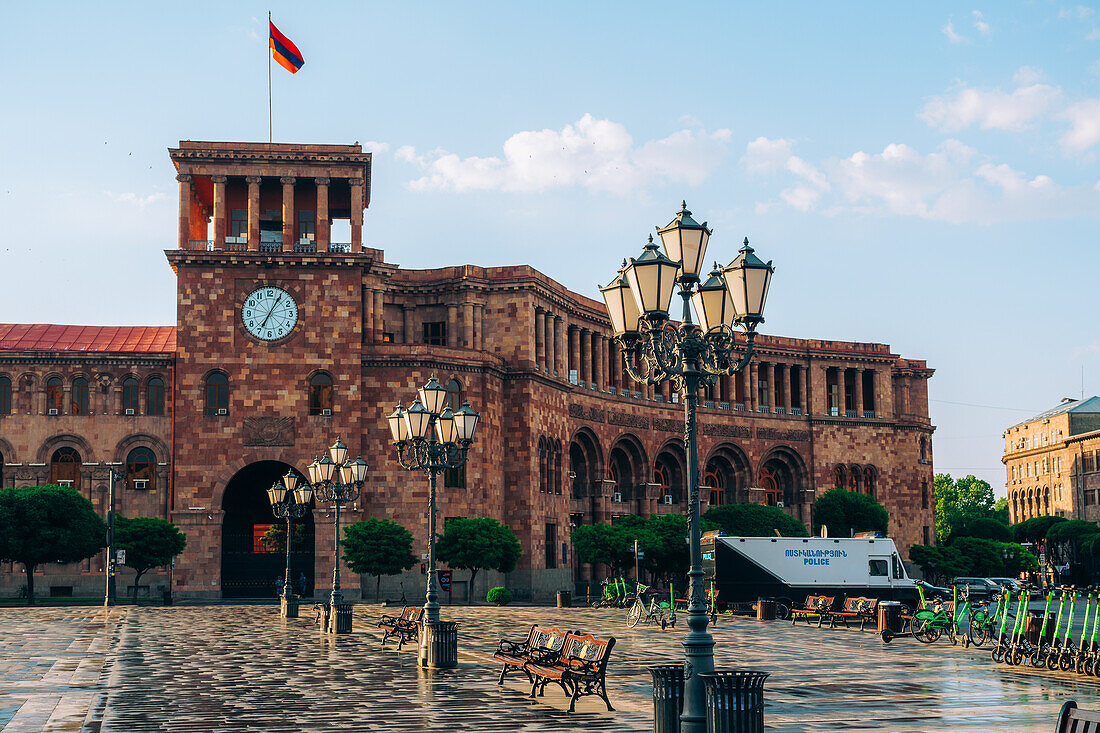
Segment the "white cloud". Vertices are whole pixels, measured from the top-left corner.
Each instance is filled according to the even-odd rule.
[[[1059,88],[1044,84],[1032,83],[1009,92],[1000,89],[982,90],[963,85],[949,95],[931,98],[920,111],[920,116],[928,125],[947,131],[957,131],[975,125],[985,129],[1017,130],[1024,129],[1032,122],[1048,113],[1060,100],[1062,92]],[[1033,79],[1036,72],[1027,66],[1017,72],[1017,79]]]
[[[974,19],[973,26],[981,35],[988,35],[990,31],[990,25],[984,21],[982,12],[978,10],[973,10],[972,13]]]
[[[1072,152],[1081,152],[1097,144],[1100,140],[1100,99],[1089,99],[1070,104],[1058,117],[1069,121],[1070,129],[1060,138],[1060,142],[1065,150]]]
[[[1100,40],[1100,28],[1092,30],[1086,34],[1085,39],[1091,41]]]
[[[1013,81],[1019,85],[1027,85],[1034,84],[1042,80],[1044,75],[1040,69],[1026,65],[1021,67],[1013,74]]]
[[[376,153],[384,153],[388,151],[390,147],[388,143],[375,141],[366,141],[361,143],[361,147],[365,152]]]
[[[1045,174],[1029,178],[1005,164],[997,164],[957,140],[947,140],[933,152],[925,154],[904,143],[888,144],[880,153],[856,152],[846,158],[830,158],[816,167],[789,153],[784,161],[775,159],[784,148],[790,153],[789,141],[759,138],[748,145],[741,165],[750,172],[786,171],[794,178],[792,185],[780,191],[777,199],[756,203],[755,210],[761,214],[788,208],[804,212],[818,210],[830,215],[845,213],[884,214],[959,223],[987,224],[1004,221],[1100,214],[1100,182],[1095,186],[1061,187]],[[766,167],[761,167],[761,150],[774,154]]]
[[[1078,5],[1073,7],[1060,9],[1058,16],[1060,19],[1077,20],[1084,20],[1092,16],[1095,11],[1091,8],[1082,5]]]
[[[941,30],[941,31],[948,39],[952,44],[959,44],[965,41],[966,39],[955,31],[952,21],[950,19]]]
[[[747,144],[745,153],[739,162],[749,173],[760,174],[784,168],[791,154],[793,141],[781,138],[771,139],[761,136]]]
[[[503,157],[463,157],[438,149],[422,155],[409,145],[396,150],[395,156],[424,170],[424,175],[409,182],[408,187],[416,191],[435,190],[470,191],[474,190],[541,191],[557,187],[580,186],[593,190],[626,193],[656,181],[673,181],[696,185],[702,182],[725,155],[731,135],[728,129],[720,129],[712,133],[699,129],[683,129],[661,139],[648,141],[638,147],[622,124],[585,115],[579,120],[558,130],[519,131],[503,143]]]
[[[134,205],[142,209],[151,204],[167,199],[167,194],[160,192],[149,194],[139,194],[132,192],[126,192],[118,193],[110,191],[103,191],[107,196],[116,202]]]

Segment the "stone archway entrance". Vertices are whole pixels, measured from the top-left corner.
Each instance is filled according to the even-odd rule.
[[[285,521],[276,520],[271,510],[265,491],[292,467],[280,461],[260,461],[246,466],[236,473],[226,486],[222,506],[223,510],[221,580],[223,598],[272,598],[279,594],[275,582],[284,575],[286,558]],[[304,519],[292,523],[291,552],[291,575],[294,591],[299,593],[298,578],[303,571],[307,577],[307,593],[311,592],[314,581],[314,528],[312,515],[308,513]]]

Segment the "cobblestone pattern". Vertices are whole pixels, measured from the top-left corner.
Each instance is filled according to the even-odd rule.
[[[281,621],[274,606],[238,606],[114,609],[105,620],[103,610],[13,609],[0,618],[0,730],[135,733],[146,731],[566,731],[648,731],[652,729],[651,679],[646,666],[680,661],[684,629],[626,628],[623,611],[538,608],[444,608],[444,618],[460,622],[460,664],[457,670],[433,673],[417,672],[414,649],[383,649],[374,623],[382,608],[366,605],[355,608],[355,633],[335,639],[317,633],[307,618]],[[1062,701],[1073,698],[1086,708],[1100,707],[1100,684],[1068,674],[1014,670],[990,664],[987,651],[938,644],[927,647],[902,638],[884,647],[874,634],[758,623],[744,618],[722,618],[714,630],[718,667],[757,668],[772,673],[766,684],[766,729],[785,732],[853,730],[898,731],[1049,731]],[[524,637],[529,624],[537,621],[619,638],[609,666],[608,689],[616,712],[607,713],[598,699],[582,697],[575,715],[566,714],[567,699],[550,686],[544,697],[532,702],[522,678],[513,678],[498,688],[491,654],[500,636]]]

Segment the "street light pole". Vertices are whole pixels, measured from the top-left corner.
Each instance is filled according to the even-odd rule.
[[[105,575],[106,584],[104,606],[109,607],[115,605],[116,599],[115,566],[116,554],[114,548],[115,480],[123,480],[124,476],[115,470],[114,466],[122,465],[118,463],[105,463],[108,467],[109,476],[107,504],[107,525]]]
[[[681,717],[681,733],[703,733],[706,722],[704,687],[700,675],[714,672],[713,637],[707,632],[708,618],[704,593],[701,545],[696,411],[699,389],[714,384],[719,377],[736,375],[748,366],[753,354],[756,327],[763,322],[763,310],[774,267],[757,258],[746,237],[738,257],[725,268],[716,267],[702,283],[699,276],[711,230],[694,220],[684,204],[671,223],[658,231],[668,255],[661,254],[651,235],[640,256],[627,262],[609,285],[601,288],[617,342],[621,345],[626,372],[636,381],[654,386],[668,380],[682,395],[685,422],[684,433],[687,471],[690,566],[689,579],[688,633],[684,639],[684,702]],[[669,321],[670,300],[677,285],[683,300],[683,314],[679,325]],[[738,342],[734,326],[744,329],[744,342]],[[700,326],[692,321],[691,305],[700,317]]]
[[[267,492],[274,517],[286,520],[286,564],[283,588],[280,605],[281,615],[290,618],[298,618],[297,603],[294,599],[290,569],[291,541],[291,519],[300,519],[309,513],[313,492],[312,488],[305,482],[299,482],[299,477],[290,469],[287,474],[273,483]]]

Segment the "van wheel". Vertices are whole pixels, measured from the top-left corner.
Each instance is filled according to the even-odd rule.
[[[789,620],[790,616],[790,611],[793,605],[792,599],[784,598],[780,598],[775,600],[776,606],[776,618],[780,620]]]

